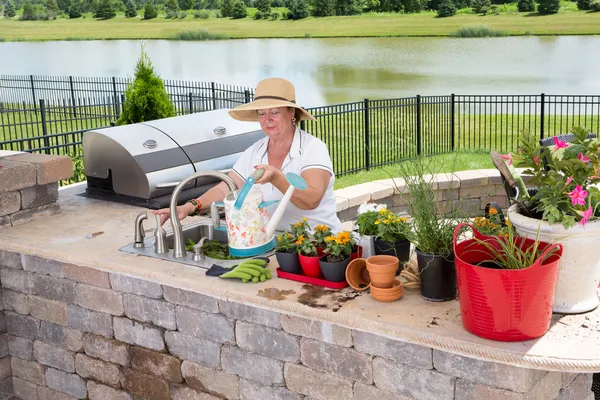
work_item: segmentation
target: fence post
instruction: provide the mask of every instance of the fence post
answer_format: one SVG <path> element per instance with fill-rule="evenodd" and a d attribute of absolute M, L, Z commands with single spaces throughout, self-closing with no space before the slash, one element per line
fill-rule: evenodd
<path fill-rule="evenodd" d="M 250 103 L 250 94 L 249 90 L 245 90 L 244 92 L 245 100 L 245 104 Z"/>
<path fill-rule="evenodd" d="M 74 93 L 73 78 L 72 76 L 69 76 L 70 90 L 71 94 L 72 106 L 72 115 L 75 117 L 77 117 L 76 108 L 75 97 Z"/>
<path fill-rule="evenodd" d="M 451 95 L 451 151 L 455 151 L 455 95 L 453 92 Z"/>
<path fill-rule="evenodd" d="M 364 98 L 364 125 L 365 155 L 365 167 L 367 171 L 370 170 L 370 131 L 369 108 L 369 100 Z"/>
<path fill-rule="evenodd" d="M 121 112 L 120 111 L 121 115 L 124 111 L 125 103 L 125 95 L 124 93 L 120 95 L 121 99 L 121 108 L 120 106 Z"/>
<path fill-rule="evenodd" d="M 35 109 L 37 102 L 35 92 L 34 80 L 33 75 L 30 75 L 30 83 L 31 85 L 32 97 L 34 108 Z"/>
<path fill-rule="evenodd" d="M 50 147 L 49 149 L 50 144 L 49 139 L 47 136 L 48 135 L 46 117 L 45 104 L 44 99 L 40 99 L 39 101 L 40 107 L 41 119 L 42 127 L 42 131 L 44 138 L 44 145 L 46 154 L 50 154 Z"/>
<path fill-rule="evenodd" d="M 212 101 L 213 105 L 213 110 L 215 110 L 217 109 L 216 102 L 216 96 L 215 83 L 213 82 L 211 82 Z"/>
<path fill-rule="evenodd" d="M 421 149 L 422 145 L 421 134 L 421 96 L 417 94 L 416 99 L 416 120 L 417 142 L 417 155 L 421 155 L 422 150 Z"/>
<path fill-rule="evenodd" d="M 544 124 L 545 114 L 545 95 L 543 92 L 541 95 L 541 114 L 540 133 L 540 139 L 544 139 L 545 134 L 544 130 L 545 126 Z"/>
<path fill-rule="evenodd" d="M 112 76 L 113 93 L 114 111 L 116 116 L 118 117 L 118 105 L 117 100 L 118 100 L 116 84 L 116 78 Z"/>
<path fill-rule="evenodd" d="M 189 104 L 189 114 L 190 114 L 194 113 L 193 104 L 193 96 L 192 92 L 189 92 L 188 96 Z"/>

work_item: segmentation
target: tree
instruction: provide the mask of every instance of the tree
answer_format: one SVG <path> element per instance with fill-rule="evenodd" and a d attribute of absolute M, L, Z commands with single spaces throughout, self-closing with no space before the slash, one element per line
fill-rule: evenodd
<path fill-rule="evenodd" d="M 335 7 L 334 0 L 312 0 L 312 4 L 311 14 L 316 17 L 322 17 L 331 16 L 335 15 Z"/>
<path fill-rule="evenodd" d="M 137 16 L 137 11 L 135 3 L 131 0 L 126 0 L 125 7 L 126 5 L 125 16 L 128 18 L 132 18 Z"/>
<path fill-rule="evenodd" d="M 403 5 L 403 9 L 405 13 L 417 13 L 423 10 L 423 4 L 421 0 L 404 0 L 402 1 Z"/>
<path fill-rule="evenodd" d="M 110 0 L 100 0 L 94 16 L 96 18 L 105 20 L 113 18 L 116 16 L 116 12 L 114 3 Z"/>
<path fill-rule="evenodd" d="M 231 13 L 232 18 L 237 19 L 245 18 L 247 15 L 247 11 L 245 3 L 241 0 L 236 0 L 236 1 L 233 6 L 232 15 Z"/>
<path fill-rule="evenodd" d="M 167 18 L 177 18 L 179 9 L 179 5 L 177 0 L 167 0 L 165 4 L 165 9 Z"/>
<path fill-rule="evenodd" d="M 11 0 L 7 0 L 4 7 L 4 14 L 6 18 L 13 18 L 16 14 L 15 6 L 14 5 Z"/>
<path fill-rule="evenodd" d="M 491 4 L 490 0 L 473 0 L 472 3 L 472 8 L 474 13 L 479 14 L 485 14 L 490 9 L 491 5 Z M 526 1 L 531 1 L 532 4 L 534 0 L 524 0 Z M 519 0 L 519 4 L 523 1 L 523 0 Z"/>
<path fill-rule="evenodd" d="M 69 18 L 73 19 L 80 18 L 82 15 L 82 5 L 80 0 L 72 0 L 69 6 L 69 8 L 68 12 Z"/>
<path fill-rule="evenodd" d="M 549 14 L 558 13 L 558 12 L 560 8 L 560 0 L 539 0 L 538 4 L 538 12 L 541 14 Z"/>
<path fill-rule="evenodd" d="M 194 9 L 196 2 L 195 0 L 179 0 L 179 6 L 181 10 L 189 10 Z"/>
<path fill-rule="evenodd" d="M 58 8 L 62 11 L 60 12 L 68 13 L 69 9 L 70 9 L 71 1 L 69 0 L 57 0 L 57 2 Z"/>
<path fill-rule="evenodd" d="M 23 20 L 37 20 L 39 17 L 37 12 L 35 8 L 32 4 L 30 0 L 28 0 L 24 3 L 23 8 L 23 12 L 21 16 L 22 21 Z"/>
<path fill-rule="evenodd" d="M 165 118 L 172 117 L 176 115 L 174 106 L 169 97 L 164 87 L 163 81 L 155 74 L 154 69 L 144 49 L 142 47 L 141 56 L 137 63 L 136 67 L 134 81 L 127 88 L 125 92 L 125 100 L 122 114 L 117 121 L 117 125 L 123 125 Z"/>
<path fill-rule="evenodd" d="M 521 12 L 531 12 L 535 11 L 535 4 L 534 0 L 519 0 L 517 5 L 518 7 L 518 11 Z"/>
<path fill-rule="evenodd" d="M 231 17 L 233 12 L 233 0 L 223 0 L 222 4 L 220 9 L 222 17 Z"/>
<path fill-rule="evenodd" d="M 50 15 L 55 15 L 58 13 L 59 9 L 58 5 L 56 0 L 46 0 L 44 3 L 44 7 L 47 14 Z"/>
<path fill-rule="evenodd" d="M 158 14 L 157 10 L 152 1 L 153 0 L 149 0 L 145 5 L 143 13 L 143 19 L 147 20 L 151 19 L 156 18 Z"/>
<path fill-rule="evenodd" d="M 362 0 L 335 0 L 335 15 L 345 16 L 346 15 L 359 15 L 362 11 Z"/>
<path fill-rule="evenodd" d="M 271 4 L 270 0 L 257 0 L 256 3 L 256 8 L 264 14 L 270 14 L 271 10 Z"/>
<path fill-rule="evenodd" d="M 439 5 L 438 8 L 438 17 L 441 17 L 439 18 L 454 16 L 456 13 L 456 7 L 453 2 L 452 0 L 442 0 Z"/>
<path fill-rule="evenodd" d="M 309 16 L 309 8 L 308 4 L 306 0 L 289 0 L 288 7 L 289 11 L 288 15 L 288 19 L 296 20 L 305 18 Z"/>

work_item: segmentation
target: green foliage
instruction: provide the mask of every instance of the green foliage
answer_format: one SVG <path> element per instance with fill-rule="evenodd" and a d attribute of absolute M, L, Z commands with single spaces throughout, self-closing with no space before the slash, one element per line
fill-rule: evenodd
<path fill-rule="evenodd" d="M 313 236 L 318 247 L 320 247 L 324 248 L 326 245 L 326 238 L 332 235 L 332 232 L 330 227 L 326 225 L 320 224 L 315 227 L 314 231 Z"/>
<path fill-rule="evenodd" d="M 99 0 L 98 6 L 95 13 L 94 17 L 96 18 L 105 20 L 113 18 L 116 16 L 116 12 L 115 5 L 112 0 Z"/>
<path fill-rule="evenodd" d="M 179 5 L 177 0 L 167 0 L 165 3 L 165 10 L 167 14 L 167 18 L 177 18 L 177 16 L 179 9 Z"/>
<path fill-rule="evenodd" d="M 288 232 L 285 232 L 278 236 L 277 237 L 277 243 L 275 249 L 278 252 L 293 253 L 297 251 L 296 238 Z"/>
<path fill-rule="evenodd" d="M 209 19 L 210 17 L 210 13 L 206 10 L 199 10 L 194 12 L 194 18 L 199 19 L 197 18 L 204 19 Z"/>
<path fill-rule="evenodd" d="M 351 232 L 343 231 L 335 235 L 329 235 L 324 240 L 325 242 L 324 251 L 327 255 L 327 262 L 339 262 L 344 260 L 350 256 L 355 245 L 356 244 L 352 236 Z"/>
<path fill-rule="evenodd" d="M 518 3 L 517 7 L 519 12 L 531 12 L 535 11 L 535 4 L 534 0 L 519 0 Z"/>
<path fill-rule="evenodd" d="M 439 3 L 438 10 L 438 17 L 442 18 L 447 17 L 454 16 L 456 13 L 457 9 L 452 0 L 443 0 Z"/>
<path fill-rule="evenodd" d="M 69 8 L 68 12 L 69 18 L 73 19 L 80 18 L 82 15 L 82 5 L 80 0 L 72 0 L 69 6 Z"/>
<path fill-rule="evenodd" d="M 233 7 L 232 15 L 231 15 L 233 19 L 238 19 L 245 18 L 247 15 L 247 9 L 245 3 L 241 0 L 236 0 Z"/>
<path fill-rule="evenodd" d="M 297 252 L 302 255 L 307 256 L 317 256 L 318 254 L 316 247 L 312 240 L 308 236 L 304 235 L 299 235 L 296 242 L 297 248 Z"/>
<path fill-rule="evenodd" d="M 538 12 L 541 14 L 545 15 L 549 14 L 558 13 L 558 12 L 560 8 L 560 0 L 539 0 L 538 3 Z"/>
<path fill-rule="evenodd" d="M 590 9 L 591 11 L 600 12 L 600 0 L 591 0 L 590 5 Z"/>
<path fill-rule="evenodd" d="M 233 13 L 233 8 L 234 4 L 233 0 L 223 0 L 222 4 L 220 8 L 221 16 L 224 17 L 231 17 Z"/>
<path fill-rule="evenodd" d="M 51 14 L 55 15 L 58 13 L 59 9 L 58 5 L 56 0 L 46 0 L 44 3 L 44 7 L 47 14 Z"/>
<path fill-rule="evenodd" d="M 255 6 L 258 10 L 264 14 L 269 14 L 271 11 L 271 4 L 270 0 L 257 0 Z"/>
<path fill-rule="evenodd" d="M 194 9 L 195 3 L 195 1 L 193 0 L 179 0 L 179 8 L 182 10 L 189 10 Z"/>
<path fill-rule="evenodd" d="M 191 31 L 183 31 L 173 36 L 172 39 L 177 40 L 197 41 L 218 40 L 223 40 L 228 38 L 227 36 L 219 34 L 213 34 L 206 30 L 202 29 L 201 30 Z"/>
<path fill-rule="evenodd" d="M 36 7 L 32 4 L 30 0 L 28 0 L 24 3 L 23 8 L 23 12 L 21 16 L 21 20 L 36 20 L 40 19 L 41 12 L 38 7 Z"/>
<path fill-rule="evenodd" d="M 507 32 L 500 31 L 496 31 L 492 30 L 488 27 L 483 25 L 475 25 L 477 26 L 463 27 L 449 36 L 453 37 L 468 38 L 479 37 L 497 37 L 508 36 Z"/>
<path fill-rule="evenodd" d="M 318 17 L 322 17 L 331 16 L 335 15 L 335 0 L 311 0 L 311 15 Z"/>
<path fill-rule="evenodd" d="M 272 21 L 278 20 L 280 15 L 279 14 L 279 13 L 275 11 L 271 13 L 270 17 Z"/>
<path fill-rule="evenodd" d="M 361 14 L 362 10 L 362 0 L 335 0 L 335 15 L 343 16 L 346 15 L 356 15 Z M 413 0 L 418 2 L 420 0 Z"/>
<path fill-rule="evenodd" d="M 67 179 L 62 181 L 62 184 L 69 184 L 81 182 L 86 180 L 86 177 L 84 167 L 83 157 L 80 152 L 71 152 L 68 154 L 72 160 L 73 166 L 73 176 Z"/>
<path fill-rule="evenodd" d="M 176 115 L 174 107 L 164 87 L 163 81 L 155 74 L 153 67 L 144 49 L 142 49 L 141 56 L 137 63 L 134 80 L 127 88 L 125 92 L 125 100 L 124 109 L 122 114 L 117 121 L 117 125 L 123 125 L 171 117 Z"/>
<path fill-rule="evenodd" d="M 152 0 L 150 0 L 145 4 L 143 12 L 143 19 L 146 20 L 157 18 L 158 12 L 154 5 Z"/>
<path fill-rule="evenodd" d="M 590 10 L 590 6 L 591 0 L 577 0 L 577 6 L 579 10 Z"/>
<path fill-rule="evenodd" d="M 471 4 L 474 13 L 479 14 L 486 14 L 489 9 L 491 5 L 491 4 L 490 0 L 473 0 Z M 534 0 L 530 0 L 528 1 L 532 1 Z"/>
<path fill-rule="evenodd" d="M 7 18 L 11 18 L 15 17 L 16 13 L 15 7 L 12 1 L 11 0 L 7 0 L 4 5 L 4 16 Z"/>
<path fill-rule="evenodd" d="M 259 20 L 263 18 L 263 13 L 261 11 L 257 11 L 254 15 L 253 19 L 255 20 Z"/>
<path fill-rule="evenodd" d="M 393 247 L 397 242 L 405 240 L 410 227 L 406 217 L 400 217 L 396 214 L 386 209 L 385 212 L 380 211 L 377 220 L 374 222 L 377 227 L 377 234 L 376 236 Z"/>
<path fill-rule="evenodd" d="M 132 0 L 126 0 L 126 5 L 125 16 L 128 18 L 132 18 L 137 16 L 137 10 L 135 4 Z"/>
<path fill-rule="evenodd" d="M 399 12 L 403 10 L 403 5 L 402 0 L 380 0 L 380 6 L 378 11 L 383 12 Z"/>
<path fill-rule="evenodd" d="M 289 0 L 288 7 L 289 11 L 287 15 L 287 19 L 297 20 L 309 17 L 309 6 L 306 0 Z"/>
<path fill-rule="evenodd" d="M 407 13 L 417 13 L 421 12 L 424 8 L 424 3 L 420 0 L 403 0 L 403 4 L 404 12 Z"/>

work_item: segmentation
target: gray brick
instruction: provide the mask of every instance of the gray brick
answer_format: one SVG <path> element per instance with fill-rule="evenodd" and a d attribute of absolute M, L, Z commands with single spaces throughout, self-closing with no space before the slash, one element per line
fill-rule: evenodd
<path fill-rule="evenodd" d="M 38 399 L 43 400 L 75 400 L 76 398 L 63 393 L 58 392 L 44 387 L 38 387 L 37 396 L 38 394 Z"/>
<path fill-rule="evenodd" d="M 83 399 L 87 396 L 87 390 L 85 382 L 82 378 L 74 374 L 70 374 L 65 372 L 50 368 L 48 368 L 46 372 L 46 380 L 48 388 L 67 394 L 76 398 Z"/>
<path fill-rule="evenodd" d="M 83 284 L 78 284 L 76 287 L 75 303 L 81 307 L 104 313 L 120 316 L 124 315 L 124 311 L 122 295 L 112 290 Z"/>
<path fill-rule="evenodd" d="M 3 216 L 1 217 L 0 218 L 0 230 L 3 229 L 8 228 L 12 226 L 10 216 Z"/>
<path fill-rule="evenodd" d="M 94 333 L 109 338 L 113 338 L 113 331 L 112 318 L 110 315 L 78 307 L 73 305 L 68 305 L 68 322 L 70 327 L 86 332 Z"/>
<path fill-rule="evenodd" d="M 75 372 L 75 353 L 67 350 L 44 343 L 40 341 L 34 341 L 34 355 L 38 362 L 47 366 L 59 369 L 66 372 Z"/>
<path fill-rule="evenodd" d="M 207 393 L 197 391 L 189 387 L 181 385 L 171 385 L 171 399 L 174 400 L 219 400 L 222 398 L 211 395 Z"/>
<path fill-rule="evenodd" d="M 112 289 L 122 292 L 130 293 L 156 299 L 162 298 L 162 289 L 161 285 L 153 282 L 138 279 L 116 274 L 109 274 L 109 277 Z"/>
<path fill-rule="evenodd" d="M 5 333 L 7 328 L 6 324 L 6 321 L 5 314 L 1 312 L 0 313 L 0 334 Z"/>
<path fill-rule="evenodd" d="M 433 361 L 435 369 L 443 373 L 497 388 L 506 389 L 517 392 L 527 392 L 544 376 L 545 371 L 529 369 L 491 362 L 482 361 L 435 350 L 433 350 Z"/>
<path fill-rule="evenodd" d="M 41 386 L 45 386 L 45 372 L 46 368 L 42 365 L 35 361 L 23 360 L 17 357 L 11 357 L 11 367 L 13 376 L 35 384 Z"/>
<path fill-rule="evenodd" d="M 185 360 L 180 368 L 187 384 L 194 388 L 229 399 L 239 399 L 239 378 L 235 375 L 230 374 L 225 372 L 211 369 Z"/>
<path fill-rule="evenodd" d="M 232 320 L 221 315 L 202 312 L 183 307 L 177 307 L 176 314 L 178 330 L 183 333 L 192 335 L 197 337 L 206 338 L 221 343 L 229 342 L 230 343 L 235 343 L 234 332 L 234 324 Z"/>
<path fill-rule="evenodd" d="M 37 174 L 35 165 L 27 162 L 20 162 L 16 160 L 3 159 L 2 164 L 3 168 L 0 168 L 0 182 L 3 183 L 0 191 L 5 192 L 17 190 L 35 185 L 37 181 Z"/>
<path fill-rule="evenodd" d="M 284 373 L 287 386 L 291 391 L 309 396 L 311 399 L 322 400 L 345 400 L 352 399 L 353 395 L 352 382 L 335 376 L 315 371 L 300 365 L 292 364 L 286 364 Z"/>
<path fill-rule="evenodd" d="M 173 332 L 167 331 L 165 334 L 165 339 L 170 353 L 182 359 L 189 360 L 196 363 L 216 368 L 220 368 L 220 353 L 221 345 L 211 341 L 182 334 L 178 332 Z"/>
<path fill-rule="evenodd" d="M 66 278 L 75 281 L 109 289 L 111 288 L 109 278 L 109 273 L 92 268 L 91 268 L 70 264 L 63 263 L 63 273 Z"/>
<path fill-rule="evenodd" d="M 300 347 L 298 338 L 282 331 L 258 325 L 250 324 L 238 321 L 236 324 L 236 339 L 237 343 L 240 348 L 264 355 L 270 358 L 296 363 L 300 360 Z"/>
<path fill-rule="evenodd" d="M 131 368 L 146 374 L 153 374 L 173 383 L 179 383 L 183 381 L 181 370 L 181 365 L 182 361 L 170 355 L 156 352 L 139 347 L 131 347 Z"/>
<path fill-rule="evenodd" d="M 37 393 L 37 385 L 34 384 L 15 377 L 13 380 L 13 387 L 14 393 L 17 399 L 30 400 L 38 400 Z M 44 398 L 39 400 L 45 400 Z"/>
<path fill-rule="evenodd" d="M 26 315 L 29 314 L 29 308 L 27 300 L 27 295 L 22 293 L 6 289 L 2 289 L 2 299 L 5 310 L 15 311 L 17 313 Z"/>
<path fill-rule="evenodd" d="M 353 332 L 354 346 L 358 351 L 372 355 L 383 357 L 402 364 L 412 365 L 420 368 L 429 369 L 433 369 L 432 353 L 432 349 L 396 340 L 390 339 L 381 336 L 354 330 Z"/>
<path fill-rule="evenodd" d="M 21 259 L 21 255 L 18 253 L 8 251 L 4 250 L 0 250 L 0 266 L 5 267 L 16 269 L 22 269 Z"/>
<path fill-rule="evenodd" d="M 120 382 L 122 377 L 122 373 L 117 365 L 110 363 L 81 354 L 77 354 L 75 360 L 75 368 L 78 375 L 86 379 L 90 378 L 102 383 L 118 388 L 120 387 Z"/>
<path fill-rule="evenodd" d="M 373 385 L 366 385 L 360 382 L 355 382 L 354 387 L 354 395 L 353 400 L 375 400 L 373 399 L 382 400 L 412 400 L 412 397 L 403 396 L 398 394 L 393 393 L 382 390 Z"/>
<path fill-rule="evenodd" d="M 74 303 L 75 297 L 75 282 L 69 281 L 70 280 L 56 278 L 49 276 L 35 274 L 31 277 L 33 284 L 33 289 L 32 293 L 48 299 L 69 303 Z"/>
<path fill-rule="evenodd" d="M 284 387 L 276 387 L 260 385 L 252 381 L 241 379 L 240 382 L 240 399 L 243 400 L 270 399 L 268 400 L 302 400 L 304 396 L 293 392 Z"/>
<path fill-rule="evenodd" d="M 31 339 L 35 339 L 38 337 L 39 325 L 39 321 L 29 316 L 25 316 L 11 312 L 6 312 L 6 322 L 8 333 L 13 335 Z"/>
<path fill-rule="evenodd" d="M 160 326 L 170 330 L 176 330 L 175 306 L 165 301 L 151 299 L 129 294 L 124 294 L 123 299 L 125 313 L 128 318 L 143 322 L 151 322 L 158 326 Z"/>
<path fill-rule="evenodd" d="M 56 203 L 46 205 L 30 209 L 22 210 L 12 214 L 10 217 L 12 226 L 14 226 L 26 223 L 32 221 L 32 220 L 41 218 L 58 213 L 60 210 L 60 206 Z"/>
<path fill-rule="evenodd" d="M 133 370 L 125 369 L 123 373 L 122 385 L 125 390 L 145 399 L 154 400 L 167 400 L 170 398 L 169 393 L 169 384 L 165 381 L 155 376 L 141 373 Z"/>
<path fill-rule="evenodd" d="M 24 271 L 45 275 L 49 275 L 58 278 L 65 278 L 62 269 L 62 262 L 55 260 L 47 259 L 32 255 L 23 254 L 21 257 L 21 261 Z"/>
<path fill-rule="evenodd" d="M 137 322 L 124 318 L 114 317 L 114 331 L 116 339 L 130 344 L 134 344 L 151 349 L 162 351 L 165 348 L 162 333 L 159 329 L 153 328 Z"/>
<path fill-rule="evenodd" d="M 570 383 L 570 385 L 565 388 L 560 389 L 558 396 L 557 395 L 556 400 L 574 400 L 585 399 L 587 395 L 588 397 L 591 390 L 593 375 L 591 374 L 585 374 L 581 373 Z"/>
<path fill-rule="evenodd" d="M 559 392 L 561 384 L 560 373 L 554 372 L 548 372 L 534 387 L 532 390 L 526 393 L 520 393 L 488 386 L 459 378 L 457 379 L 455 389 L 455 400 L 487 399 L 488 400 L 526 400 L 549 399 L 555 399 Z M 576 397 L 576 399 L 581 399 L 581 397 Z"/>
<path fill-rule="evenodd" d="M 85 353 L 90 356 L 102 359 L 102 360 L 117 364 L 124 366 L 130 366 L 130 361 L 129 346 L 116 340 L 106 339 L 102 337 L 88 334 L 84 336 L 84 341 L 83 339 Z"/>
<path fill-rule="evenodd" d="M 0 334 L 0 358 L 7 356 L 10 354 L 8 344 L 8 336 L 10 336 L 6 333 L 2 333 L 4 334 Z M 2 316 L 4 317 L 3 313 Z"/>
<path fill-rule="evenodd" d="M 123 391 L 117 390 L 107 386 L 99 384 L 93 381 L 87 381 L 87 388 L 89 396 L 89 400 L 132 400 L 132 396 L 130 394 Z"/>
<path fill-rule="evenodd" d="M 0 216 L 6 216 L 10 214 L 14 213 L 20 210 L 21 206 L 21 197 L 19 191 L 14 191 L 10 192 L 0 192 Z"/>
<path fill-rule="evenodd" d="M 3 268 L 0 272 L 0 280 L 1 280 L 3 289 L 13 290 L 17 292 L 29 294 L 32 293 L 33 288 L 33 284 L 31 274 L 27 272 L 21 270 L 13 269 L 7 269 Z"/>
<path fill-rule="evenodd" d="M 240 320 L 256 324 L 263 325 L 281 330 L 280 314 L 276 312 L 262 309 L 242 304 L 219 300 L 219 310 L 228 317 L 236 320 Z"/>
<path fill-rule="evenodd" d="M 163 287 L 165 300 L 175 304 L 185 306 L 197 310 L 213 313 L 218 313 L 219 311 L 218 303 L 217 299 L 206 295 L 181 289 L 174 288 L 167 286 Z"/>
<path fill-rule="evenodd" d="M 406 365 L 398 364 L 392 361 L 377 357 L 373 361 L 373 376 L 375 384 L 378 388 L 388 391 L 425 400 L 454 400 L 454 389 L 456 378 L 436 371 L 421 369 Z"/>
<path fill-rule="evenodd" d="M 281 315 L 281 325 L 284 330 L 292 334 L 322 341 L 323 342 L 346 347 L 351 347 L 353 343 L 352 340 L 352 330 L 344 327 L 326 322 L 312 320 L 304 318 L 288 315 Z"/>
<path fill-rule="evenodd" d="M 8 335 L 8 342 L 9 354 L 15 357 L 27 360 L 34 360 L 33 351 L 33 341 L 29 339 L 11 335 Z"/>
<path fill-rule="evenodd" d="M 11 396 L 14 391 L 13 390 L 13 378 L 11 377 L 1 381 L 0 382 L 0 393 L 8 394 L 8 398 L 4 400 L 12 400 Z"/>
<path fill-rule="evenodd" d="M 303 364 L 310 368 L 321 371 L 334 374 L 355 381 L 360 381 L 367 384 L 373 383 L 372 362 L 371 357 L 352 349 L 333 345 L 310 339 L 302 338 L 300 346 L 301 348 L 301 359 Z"/>
<path fill-rule="evenodd" d="M 71 351 L 78 352 L 83 349 L 83 333 L 78 330 L 44 321 L 43 320 L 40 324 L 39 336 L 42 341 L 64 348 Z"/>
<path fill-rule="evenodd" d="M 11 357 L 3 357 L 5 358 L 0 359 L 0 381 L 2 381 L 13 376 L 11 369 Z"/>
<path fill-rule="evenodd" d="M 55 182 L 42 185 L 36 185 L 32 187 L 26 188 L 20 190 L 21 196 L 21 208 L 26 209 L 33 208 L 52 203 L 58 201 L 58 186 Z"/>
<path fill-rule="evenodd" d="M 67 325 L 67 304 L 62 302 L 51 300 L 36 296 L 30 295 L 27 297 L 28 307 L 33 317 L 41 320 L 63 325 Z"/>
<path fill-rule="evenodd" d="M 278 385 L 283 384 L 283 363 L 279 361 L 273 360 L 267 357 L 245 351 L 233 346 L 223 346 L 221 353 L 221 362 L 223 371 L 267 385 Z"/>

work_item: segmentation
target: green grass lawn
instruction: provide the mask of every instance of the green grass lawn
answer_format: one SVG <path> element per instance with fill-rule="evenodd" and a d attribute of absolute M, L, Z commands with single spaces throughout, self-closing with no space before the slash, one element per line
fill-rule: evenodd
<path fill-rule="evenodd" d="M 571 7 L 564 7 L 559 13 L 542 17 L 536 13 L 518 13 L 509 8 L 497 15 L 479 15 L 460 13 L 450 18 L 437 18 L 435 12 L 425 12 L 417 14 L 366 14 L 355 16 L 315 18 L 311 17 L 297 21 L 285 20 L 254 20 L 249 18 L 234 20 L 227 18 L 194 19 L 191 11 L 185 19 L 166 19 L 162 16 L 155 19 L 145 21 L 138 17 L 127 20 L 122 14 L 113 19 L 101 21 L 88 17 L 84 19 L 69 19 L 63 18 L 47 21 L 25 21 L 0 19 L 0 40 L 9 40 L 120 39 L 164 39 L 173 38 L 182 32 L 203 30 L 231 38 L 264 38 L 347 37 L 410 36 L 446 36 L 468 26 L 483 25 L 494 31 L 503 31 L 510 35 L 577 35 L 600 34 L 600 13 L 580 11 L 571 11 Z"/>

